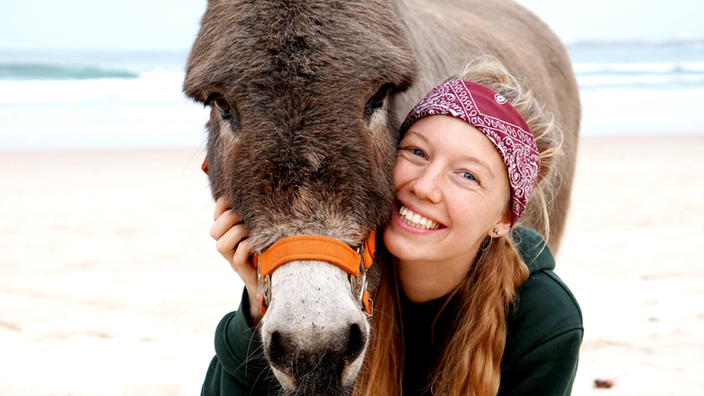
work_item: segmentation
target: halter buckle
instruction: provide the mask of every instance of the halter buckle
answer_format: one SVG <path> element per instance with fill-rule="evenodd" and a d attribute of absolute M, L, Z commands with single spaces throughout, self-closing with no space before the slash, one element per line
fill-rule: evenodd
<path fill-rule="evenodd" d="M 272 275 L 268 274 L 262 279 L 259 266 L 257 262 L 256 270 L 257 268 L 257 273 L 259 289 L 259 293 L 262 297 L 262 300 L 260 302 L 262 306 L 261 308 L 262 314 L 266 311 L 266 308 L 270 305 L 271 299 L 271 276 Z"/>
<path fill-rule="evenodd" d="M 357 250 L 360 258 L 359 265 L 359 275 L 357 278 L 352 274 L 349 275 L 349 279 L 351 287 L 352 294 L 361 310 L 369 317 L 371 317 L 373 312 L 373 301 L 367 297 L 369 304 L 369 311 L 365 303 L 365 295 L 368 285 L 367 268 L 364 264 L 363 253 L 364 255 L 365 245 L 361 245 Z"/>

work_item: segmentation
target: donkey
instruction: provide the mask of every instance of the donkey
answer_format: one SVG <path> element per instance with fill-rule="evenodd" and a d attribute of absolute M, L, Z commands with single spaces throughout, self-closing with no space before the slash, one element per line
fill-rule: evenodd
<path fill-rule="evenodd" d="M 262 252 L 281 239 L 298 235 L 331 237 L 357 250 L 373 230 L 387 222 L 394 199 L 392 172 L 402 118 L 425 93 L 477 56 L 489 55 L 498 59 L 554 114 L 565 135 L 557 193 L 549 198 L 552 249 L 558 248 L 568 206 L 575 161 L 580 112 L 578 89 L 565 48 L 543 22 L 512 0 L 417 1 L 412 0 L 210 0 L 187 63 L 184 92 L 193 99 L 212 107 L 207 127 L 207 170 L 213 197 L 225 196 L 243 219 L 254 251 Z M 356 277 L 324 261 L 301 259 L 286 263 L 260 282 L 268 309 L 260 327 L 266 357 L 286 394 L 349 394 L 362 363 L 370 328 L 359 301 Z M 528 225 L 543 230 L 532 201 L 524 217 Z"/>

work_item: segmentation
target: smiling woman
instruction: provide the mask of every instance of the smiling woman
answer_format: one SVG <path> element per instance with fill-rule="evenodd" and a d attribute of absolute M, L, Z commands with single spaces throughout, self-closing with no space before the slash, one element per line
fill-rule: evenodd
<path fill-rule="evenodd" d="M 570 291 L 552 271 L 555 263 L 544 241 L 532 230 L 520 226 L 519 220 L 534 189 L 546 215 L 547 211 L 542 195 L 553 176 L 553 159 L 559 152 L 561 135 L 550 114 L 545 113 L 530 92 L 525 92 L 497 61 L 485 58 L 468 66 L 458 80 L 450 80 L 436 87 L 410 112 L 401 128 L 402 137 L 394 171 L 397 208 L 383 234 L 387 252 L 382 282 L 374 304 L 384 314 L 373 317 L 374 338 L 365 362 L 370 369 L 362 374 L 360 394 L 390 395 L 400 393 L 412 395 L 563 395 L 571 392 L 582 334 L 581 312 Z M 556 319 L 546 319 L 541 311 Z"/>

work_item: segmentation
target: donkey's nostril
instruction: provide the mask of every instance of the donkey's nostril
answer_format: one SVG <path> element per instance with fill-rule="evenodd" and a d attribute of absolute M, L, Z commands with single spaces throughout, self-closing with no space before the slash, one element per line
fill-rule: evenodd
<path fill-rule="evenodd" d="M 343 361 L 346 366 L 356 360 L 363 351 L 366 343 L 366 337 L 360 328 L 357 324 L 352 324 L 350 328 L 349 337 L 346 348 L 343 355 Z"/>
<path fill-rule="evenodd" d="M 271 333 L 271 338 L 268 347 L 268 354 L 267 354 L 271 364 L 279 370 L 290 375 L 292 372 L 291 358 L 286 356 L 286 350 L 284 345 L 285 341 L 282 337 L 280 333 L 278 331 Z"/>

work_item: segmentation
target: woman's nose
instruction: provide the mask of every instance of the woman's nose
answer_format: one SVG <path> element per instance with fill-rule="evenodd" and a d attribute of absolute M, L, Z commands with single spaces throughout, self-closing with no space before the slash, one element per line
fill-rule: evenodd
<path fill-rule="evenodd" d="M 436 203 L 440 201 L 441 196 L 440 183 L 440 174 L 431 167 L 426 169 L 414 180 L 410 184 L 410 188 L 413 193 L 420 198 Z"/>

